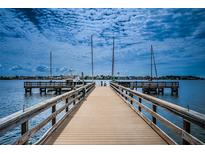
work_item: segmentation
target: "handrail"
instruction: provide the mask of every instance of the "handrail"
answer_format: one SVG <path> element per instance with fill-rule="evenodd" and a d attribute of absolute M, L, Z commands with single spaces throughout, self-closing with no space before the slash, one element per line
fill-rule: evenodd
<path fill-rule="evenodd" d="M 53 87 L 51 86 L 55 87 L 59 87 L 57 86 L 64 87 L 68 87 L 72 85 L 70 84 L 74 84 L 74 85 L 82 83 L 83 82 L 69 82 L 55 81 L 34 81 L 36 82 L 32 81 L 26 81 L 28 82 L 24 82 L 24 88 L 27 88 L 38 87 L 36 86 L 41 87 L 41 86 L 44 87 L 42 86 L 49 87 Z"/>
<path fill-rule="evenodd" d="M 37 104 L 23 110 L 21 110 L 8 116 L 1 119 L 0 120 L 0 134 L 6 132 L 12 128 L 21 125 L 21 132 L 22 136 L 14 143 L 19 144 L 24 144 L 28 141 L 32 134 L 44 126 L 49 122 L 52 120 L 52 127 L 56 122 L 56 116 L 60 113 L 65 109 L 67 113 L 68 111 L 69 113 L 69 105 L 73 103 L 74 107 L 86 97 L 92 91 L 95 86 L 95 83 L 90 83 L 88 84 L 80 87 L 75 90 L 73 90 L 58 96 L 52 98 Z M 46 119 L 41 123 L 36 126 L 34 127 L 36 128 L 31 131 L 29 130 L 28 125 L 28 121 L 34 117 L 47 109 L 50 108 L 52 109 L 52 114 Z M 65 105 L 59 109 L 57 110 L 56 111 L 56 106 L 60 101 L 64 101 Z"/>
<path fill-rule="evenodd" d="M 41 86 L 67 86 L 69 85 L 65 82 L 25 82 L 24 85 L 24 87 L 28 87 Z"/>
<path fill-rule="evenodd" d="M 125 101 L 130 104 L 133 109 L 133 102 L 137 103 L 138 107 L 138 108 L 137 112 L 142 116 L 141 108 L 142 109 L 151 114 L 153 119 L 152 123 L 148 123 L 150 124 L 155 127 L 156 127 L 156 121 L 157 119 L 165 124 L 179 134 L 183 140 L 183 143 L 186 144 L 190 143 L 191 144 L 205 144 L 190 134 L 190 129 L 191 123 L 193 123 L 205 129 L 205 115 L 189 109 L 189 110 L 180 106 L 171 103 L 143 93 L 133 90 L 130 89 L 115 83 L 111 83 L 110 85 L 124 100 Z M 183 129 L 180 128 L 157 113 L 157 106 L 159 106 L 169 111 L 174 114 L 183 118 Z M 142 99 L 148 101 L 152 104 L 152 110 L 144 105 L 143 103 L 142 105 Z M 138 97 L 138 101 L 132 97 L 134 96 Z M 143 114 L 143 118 L 145 117 Z M 147 117 L 146 120 L 148 120 Z"/>
<path fill-rule="evenodd" d="M 116 81 L 117 83 L 122 84 L 129 83 L 137 87 L 137 88 L 144 87 L 149 86 L 147 87 L 152 86 L 154 86 L 158 88 L 158 87 L 163 86 L 164 88 L 168 87 L 166 88 L 170 87 L 177 88 L 179 87 L 179 82 L 177 81 L 165 81 L 167 82 L 163 81 L 127 81 L 129 82 L 125 81 Z"/>

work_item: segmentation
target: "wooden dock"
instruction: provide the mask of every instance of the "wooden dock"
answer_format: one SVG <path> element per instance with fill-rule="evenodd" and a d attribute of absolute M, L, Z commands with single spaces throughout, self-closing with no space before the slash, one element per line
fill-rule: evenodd
<path fill-rule="evenodd" d="M 73 89 L 73 88 L 77 86 L 80 86 L 84 83 L 82 82 L 75 82 L 71 81 L 73 82 L 57 81 L 34 81 L 36 82 L 32 81 L 34 82 L 24 82 L 24 84 L 25 94 L 29 93 L 30 94 L 32 93 L 32 89 L 36 88 L 39 89 L 40 94 L 45 93 L 45 94 L 49 91 L 55 91 L 57 95 L 58 94 L 61 94 L 63 89 L 68 91 Z"/>
<path fill-rule="evenodd" d="M 35 144 L 204 144 L 203 142 L 194 136 L 191 131 L 192 124 L 205 130 L 205 115 L 197 112 L 154 97 L 123 86 L 113 82 L 111 82 L 109 87 L 95 87 L 95 83 L 89 83 L 78 88 L 47 100 L 25 109 L 12 114 L 4 118 L 0 119 L 0 135 L 5 134 L 12 129 L 20 126 L 21 130 L 21 136 L 12 144 L 28 144 L 32 136 L 33 136 L 46 125 L 50 122 L 51 126 L 47 131 Z M 36 116 L 47 110 L 51 110 L 50 114 L 35 126 L 31 127 L 28 123 Z M 167 120 L 158 110 L 158 107 L 163 108 L 164 112 L 168 112 L 181 119 L 181 123 L 177 126 L 174 121 Z M 180 143 L 168 135 L 168 134 L 158 127 L 158 121 L 175 134 L 181 141 Z M 65 114 L 59 119 L 56 117 L 63 112 Z M 58 105 L 59 102 L 64 103 L 59 109 Z M 151 116 L 151 119 L 146 116 L 145 112 Z M 148 106 L 145 104 L 147 103 L 151 104 Z"/>
<path fill-rule="evenodd" d="M 127 105 L 123 101 L 110 87 L 96 87 L 71 120 L 66 121 L 46 140 L 44 144 L 167 144 L 143 119 L 136 115 L 136 113 Z"/>
<path fill-rule="evenodd" d="M 117 81 L 115 82 L 123 86 L 128 87 L 132 89 L 138 90 L 136 89 L 141 88 L 143 93 L 152 94 L 162 94 L 163 96 L 164 92 L 164 89 L 171 89 L 171 95 L 178 95 L 179 83 L 178 81 Z"/>

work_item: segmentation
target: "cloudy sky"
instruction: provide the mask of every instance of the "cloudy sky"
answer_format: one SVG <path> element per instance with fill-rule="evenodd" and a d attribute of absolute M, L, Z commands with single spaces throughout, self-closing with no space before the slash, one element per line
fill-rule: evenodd
<path fill-rule="evenodd" d="M 159 75 L 195 75 L 205 77 L 205 9 L 0 9 L 0 75 L 49 75 L 49 54 L 52 50 L 53 56 L 53 69 L 54 75 L 69 74 L 71 69 L 77 74 L 83 71 L 87 75 L 91 74 L 91 65 L 90 36 L 93 35 L 94 53 L 94 74 L 111 74 L 112 44 L 112 37 L 115 36 L 115 57 L 116 61 L 115 66 L 115 72 L 120 72 L 121 75 L 150 75 L 150 45 L 153 45 L 158 72 Z"/>

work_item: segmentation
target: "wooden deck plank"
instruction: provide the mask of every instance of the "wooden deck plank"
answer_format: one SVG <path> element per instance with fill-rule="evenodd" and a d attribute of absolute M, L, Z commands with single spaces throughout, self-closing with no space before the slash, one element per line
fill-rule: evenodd
<path fill-rule="evenodd" d="M 46 140 L 45 144 L 167 144 L 146 122 L 142 119 L 130 108 L 122 101 L 120 97 L 115 94 L 110 87 L 96 87 L 94 91 L 90 95 L 87 99 L 82 105 L 76 113 L 71 120 L 65 120 L 61 126 Z"/>

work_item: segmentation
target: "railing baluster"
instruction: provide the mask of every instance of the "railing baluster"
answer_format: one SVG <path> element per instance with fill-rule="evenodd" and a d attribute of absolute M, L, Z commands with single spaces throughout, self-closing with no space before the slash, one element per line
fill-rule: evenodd
<path fill-rule="evenodd" d="M 190 127 L 191 129 L 191 125 L 190 122 L 185 119 L 183 119 L 183 130 L 184 130 L 188 133 L 190 133 L 191 132 Z M 190 143 L 183 139 L 183 141 L 182 141 L 184 145 L 189 145 Z"/>
<path fill-rule="evenodd" d="M 53 105 L 52 108 L 52 112 L 53 114 L 56 110 L 56 105 Z M 52 120 L 52 127 L 56 122 L 56 118 L 55 116 Z"/>
<path fill-rule="evenodd" d="M 157 106 L 153 104 L 152 107 L 153 111 L 156 112 L 157 112 Z M 152 121 L 155 125 L 156 123 L 156 119 L 153 115 L 152 117 Z"/>

